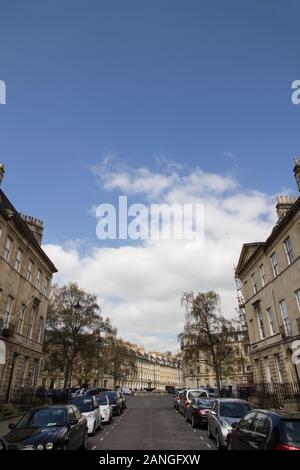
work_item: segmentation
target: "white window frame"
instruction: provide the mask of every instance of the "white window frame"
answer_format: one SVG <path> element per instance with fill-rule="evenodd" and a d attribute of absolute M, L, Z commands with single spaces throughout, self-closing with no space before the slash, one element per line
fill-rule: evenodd
<path fill-rule="evenodd" d="M 285 299 L 283 299 L 279 302 L 281 314 L 285 331 L 286 335 L 288 337 L 292 335 L 291 325 L 291 321 L 290 321 L 288 309 L 287 304 Z"/>
<path fill-rule="evenodd" d="M 299 312 L 300 312 L 300 289 L 299 289 L 295 292 L 297 304 Z"/>
<path fill-rule="evenodd" d="M 257 287 L 256 277 L 255 272 L 251 274 L 252 286 L 254 294 L 256 294 L 258 290 Z"/>
<path fill-rule="evenodd" d="M 44 290 L 44 295 L 46 296 L 48 295 L 49 287 L 49 283 L 50 281 L 48 277 L 45 277 Z"/>
<path fill-rule="evenodd" d="M 21 265 L 22 261 L 22 257 L 23 253 L 21 249 L 19 248 L 18 248 L 16 256 L 15 264 L 15 268 L 17 272 L 20 272 Z"/>
<path fill-rule="evenodd" d="M 34 265 L 34 263 L 30 258 L 27 271 L 27 275 L 26 277 L 29 282 L 31 282 L 32 278 L 33 271 Z"/>
<path fill-rule="evenodd" d="M 295 259 L 293 248 L 290 237 L 288 236 L 284 241 L 283 243 L 285 250 L 286 255 L 288 263 L 288 265 L 291 265 Z"/>
<path fill-rule="evenodd" d="M 260 337 L 261 339 L 265 339 L 266 337 L 264 325 L 263 318 L 263 314 L 260 308 L 257 312 L 258 325 L 259 327 Z"/>
<path fill-rule="evenodd" d="M 9 261 L 11 254 L 13 241 L 11 237 L 9 236 L 7 236 L 4 247 L 3 256 L 4 260 L 9 263 Z"/>
<path fill-rule="evenodd" d="M 280 273 L 280 271 L 278 263 L 277 256 L 277 255 L 275 251 L 271 254 L 270 258 L 271 266 L 272 266 L 273 276 L 275 279 Z"/>
<path fill-rule="evenodd" d="M 36 281 L 35 286 L 39 291 L 41 284 L 42 273 L 40 269 L 38 269 L 37 272 L 36 277 Z"/>
<path fill-rule="evenodd" d="M 264 267 L 264 266 L 263 262 L 259 267 L 260 274 L 262 286 L 263 288 L 266 284 L 266 275 Z"/>
<path fill-rule="evenodd" d="M 28 332 L 28 336 L 31 340 L 32 338 L 34 329 L 35 319 L 37 313 L 37 309 L 36 305 L 33 305 L 31 309 L 30 315 L 29 317 Z"/>
<path fill-rule="evenodd" d="M 18 326 L 17 330 L 18 334 L 22 335 L 23 333 L 24 327 L 24 323 L 26 311 L 26 305 L 24 304 L 22 304 L 21 307 L 18 320 Z"/>
<path fill-rule="evenodd" d="M 266 309 L 268 310 L 267 311 L 269 323 L 271 335 L 274 335 L 276 333 L 275 322 L 275 321 L 272 308 L 270 307 Z"/>
<path fill-rule="evenodd" d="M 7 327 L 9 323 L 12 312 L 13 305 L 14 299 L 11 295 L 8 295 L 7 297 L 5 309 L 4 316 L 4 323 L 5 327 Z"/>

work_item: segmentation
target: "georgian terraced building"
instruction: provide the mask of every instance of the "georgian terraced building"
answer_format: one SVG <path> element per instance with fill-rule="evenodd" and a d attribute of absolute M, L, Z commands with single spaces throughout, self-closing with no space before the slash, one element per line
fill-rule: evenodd
<path fill-rule="evenodd" d="M 250 352 L 254 366 L 255 382 L 260 383 L 275 384 L 291 383 L 300 385 L 300 367 L 292 358 L 295 350 L 296 340 L 300 340 L 300 197 L 280 196 L 277 200 L 277 207 L 278 221 L 266 241 L 243 244 L 236 272 L 240 280 L 243 292 L 245 312 L 250 338 Z M 299 191 L 300 189 L 300 161 L 296 159 L 294 170 Z"/>
<path fill-rule="evenodd" d="M 2 190 L 0 191 L 0 399 L 8 400 L 12 397 L 16 390 L 36 387 L 42 350 L 43 338 L 48 305 L 48 298 L 53 274 L 57 270 L 41 247 L 43 232 L 43 223 L 39 219 L 19 214 Z M 4 167 L 0 163 L 0 185 L 4 174 Z"/>

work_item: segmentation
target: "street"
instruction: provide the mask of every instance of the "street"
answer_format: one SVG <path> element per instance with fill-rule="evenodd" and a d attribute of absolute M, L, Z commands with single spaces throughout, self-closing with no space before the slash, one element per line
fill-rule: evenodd
<path fill-rule="evenodd" d="M 173 408 L 173 400 L 171 396 L 161 396 L 153 394 L 145 394 L 145 396 L 137 397 L 127 397 L 127 408 L 123 414 L 119 417 L 115 417 L 110 425 L 103 425 L 102 430 L 93 437 L 89 437 L 89 450 L 211 450 L 216 449 L 215 443 L 207 438 L 206 429 L 193 429 L 191 425 Z"/>

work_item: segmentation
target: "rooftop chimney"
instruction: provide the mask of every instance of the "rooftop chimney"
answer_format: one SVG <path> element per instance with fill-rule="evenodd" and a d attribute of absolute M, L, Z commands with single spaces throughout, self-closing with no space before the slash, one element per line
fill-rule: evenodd
<path fill-rule="evenodd" d="M 297 198 L 293 196 L 281 195 L 282 196 L 277 196 L 277 202 L 276 209 L 278 217 L 278 219 L 281 219 L 289 210 L 294 204 L 296 202 Z"/>
<path fill-rule="evenodd" d="M 3 163 L 0 163 L 0 185 L 1 185 L 4 175 L 5 172 L 4 165 Z"/>
<path fill-rule="evenodd" d="M 22 218 L 26 223 L 38 242 L 41 246 L 43 235 L 43 229 L 44 231 L 43 221 L 40 220 L 36 218 L 20 213 L 20 215 Z"/>
<path fill-rule="evenodd" d="M 294 168 L 294 172 L 298 188 L 299 192 L 300 190 L 300 159 L 296 158 L 294 158 L 295 165 Z"/>

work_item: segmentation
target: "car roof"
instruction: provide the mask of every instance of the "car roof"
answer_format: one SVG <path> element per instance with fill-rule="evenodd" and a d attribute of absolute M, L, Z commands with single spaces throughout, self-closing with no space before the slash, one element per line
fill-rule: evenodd
<path fill-rule="evenodd" d="M 38 410 L 49 409 L 55 409 L 68 408 L 73 405 L 67 404 L 58 404 L 56 405 L 45 405 L 37 407 L 35 407 L 29 410 L 29 412 L 40 411 Z"/>
<path fill-rule="evenodd" d="M 231 402 L 244 403 L 249 404 L 246 400 L 234 398 L 219 398 L 215 399 L 215 400 L 221 403 L 222 402 Z"/>
<path fill-rule="evenodd" d="M 294 411 L 296 412 L 287 412 L 283 410 L 269 409 L 270 410 L 257 408 L 252 411 L 259 412 L 266 414 L 271 417 L 279 417 L 283 419 L 299 419 L 300 421 L 300 412 Z"/>

